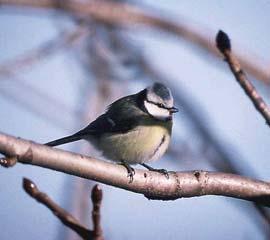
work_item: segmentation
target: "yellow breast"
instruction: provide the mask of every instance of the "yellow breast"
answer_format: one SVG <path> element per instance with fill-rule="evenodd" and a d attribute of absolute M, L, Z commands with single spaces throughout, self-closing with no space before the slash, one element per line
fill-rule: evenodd
<path fill-rule="evenodd" d="M 111 160 L 118 161 L 124 160 L 128 163 L 133 164 L 142 163 L 159 159 L 163 155 L 167 149 L 170 141 L 171 130 L 172 126 L 171 122 L 162 122 L 155 125 L 146 125 L 137 127 L 133 130 L 126 133 L 120 134 L 107 134 L 103 136 L 99 143 L 97 147 L 102 151 L 104 156 Z"/>

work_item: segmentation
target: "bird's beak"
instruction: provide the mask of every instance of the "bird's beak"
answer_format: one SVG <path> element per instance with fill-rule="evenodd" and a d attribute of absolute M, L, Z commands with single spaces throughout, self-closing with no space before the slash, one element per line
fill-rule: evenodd
<path fill-rule="evenodd" d="M 177 109 L 179 108 L 173 107 L 171 108 L 170 109 L 170 113 L 176 113 L 180 110 Z"/>

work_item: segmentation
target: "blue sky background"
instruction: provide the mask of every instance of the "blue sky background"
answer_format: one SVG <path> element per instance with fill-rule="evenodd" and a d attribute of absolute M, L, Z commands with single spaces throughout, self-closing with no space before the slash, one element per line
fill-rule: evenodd
<path fill-rule="evenodd" d="M 269 181 L 269 170 L 270 140 L 269 129 L 233 77 L 226 64 L 220 58 L 220 64 L 215 60 L 201 55 L 192 45 L 165 34 L 140 28 L 136 28 L 127 32 L 129 36 L 159 70 L 175 81 L 173 92 L 181 87 L 201 114 L 204 121 L 234 157 L 239 158 L 238 165 L 244 170 L 246 165 L 251 166 L 259 179 Z M 105 191 L 102 212 L 102 221 L 106 239 L 180 239 L 266 239 L 261 230 L 267 226 L 260 217 L 256 217 L 248 207 L 250 204 L 243 201 L 211 196 L 166 202 L 148 200 L 142 196 L 122 190 L 102 185 Z M 36 102 L 38 108 L 52 116 L 56 123 L 26 109 L 3 93 L 7 92 L 21 96 L 27 101 L 31 101 L 31 95 L 11 78 L 1 75 L 0 90 L 0 131 L 42 143 L 73 132 L 85 125 L 66 109 L 83 109 L 86 103 L 82 102 L 82 89 L 88 78 L 72 54 L 72 50 L 58 52 L 30 68 L 20 71 L 17 78 L 63 103 L 67 108 L 57 109 L 54 105 L 49 106 L 41 101 Z M 270 65 L 270 36 L 267 32 L 270 20 L 270 1 L 169 1 L 149 1 L 141 1 L 142 5 L 159 9 L 168 17 L 180 22 L 184 21 L 191 26 L 206 34 L 212 42 L 218 30 L 221 29 L 228 33 L 232 41 L 233 49 L 242 54 L 254 54 L 263 60 L 264 67 Z M 10 170 L 0 168 L 0 224 L 1 228 L 0 235 L 1 240 L 16 239 L 58 239 L 62 225 L 45 207 L 35 202 L 24 193 L 21 187 L 22 176 L 26 176 L 35 181 L 40 189 L 48 193 L 55 201 L 68 208 L 73 191 L 74 183 L 78 178 L 53 171 L 19 164 Z M 58 35 L 57 21 L 52 14 L 25 14 L 3 9 L 0 12 L 0 59 L 2 63 L 19 55 L 53 38 Z M 154 165 L 176 170 L 189 169 L 198 169 L 213 170 L 208 164 L 197 161 L 191 163 L 185 159 L 178 158 L 170 161 L 165 157 Z M 188 126 L 185 109 L 181 110 L 176 121 L 173 144 L 177 144 L 177 140 L 184 140 L 196 144 L 196 138 Z M 138 77 L 122 95 L 137 91 L 147 85 Z M 269 101 L 269 89 L 254 81 L 268 103 Z M 74 145 L 67 145 L 65 149 L 74 150 Z M 88 82 L 94 86 L 93 82 Z"/>

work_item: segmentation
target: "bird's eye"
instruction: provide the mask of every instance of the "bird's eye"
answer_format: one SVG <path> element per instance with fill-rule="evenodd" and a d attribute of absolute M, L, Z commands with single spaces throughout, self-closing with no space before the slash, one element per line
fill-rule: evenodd
<path fill-rule="evenodd" d="M 164 108 L 164 105 L 160 103 L 159 102 L 158 107 L 163 108 Z"/>

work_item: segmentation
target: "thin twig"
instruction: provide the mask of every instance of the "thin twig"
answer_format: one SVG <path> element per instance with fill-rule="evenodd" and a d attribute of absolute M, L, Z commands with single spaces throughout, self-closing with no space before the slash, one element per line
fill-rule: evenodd
<path fill-rule="evenodd" d="M 25 140 L 16 138 L 5 134 L 0 134 L 0 153 L 10 156 L 17 156 L 19 162 L 34 165 L 67 173 L 73 175 L 93 180 L 130 191 L 142 194 L 151 199 L 168 200 L 173 200 L 184 197 L 186 198 L 207 195 L 217 195 L 230 197 L 252 201 L 270 207 L 270 183 L 265 182 L 237 175 L 223 173 L 202 171 L 182 172 L 170 172 L 169 179 L 156 172 L 137 170 L 132 184 L 127 177 L 126 169 L 121 166 L 89 157 L 49 147 Z"/>
<path fill-rule="evenodd" d="M 11 157 L 6 157 L 0 158 L 0 165 L 6 168 L 13 167 L 17 162 L 17 157 L 15 156 Z"/>
<path fill-rule="evenodd" d="M 100 220 L 101 218 L 100 209 L 102 198 L 102 194 L 103 196 L 102 190 L 98 184 L 96 184 L 93 188 L 92 190 L 91 197 L 93 205 L 92 215 L 93 229 L 93 239 L 98 240 L 103 240 L 104 238 L 102 232 L 101 224 Z"/>
<path fill-rule="evenodd" d="M 41 0 L 37 1 L 31 0 L 0 0 L 0 4 L 10 6 L 16 5 L 15 6 L 51 9 L 59 9 L 80 17 L 91 17 L 98 21 L 127 27 L 134 24 L 139 25 L 144 25 L 152 27 L 174 35 L 181 38 L 185 39 L 194 45 L 204 50 L 217 57 L 219 54 L 214 45 L 204 36 L 196 31 L 189 28 L 183 24 L 177 23 L 170 20 L 158 17 L 147 12 L 137 6 L 136 7 L 131 4 L 101 0 L 94 0 L 85 2 L 81 1 L 67 1 L 59 6 L 55 0 Z M 243 67 L 258 80 L 261 80 L 266 83 L 270 83 L 270 78 L 269 73 L 264 70 L 259 68 L 257 63 L 256 65 L 253 59 L 251 62 L 243 57 L 238 56 Z"/>
<path fill-rule="evenodd" d="M 270 127 L 270 110 L 269 108 L 254 86 L 253 85 L 248 79 L 239 62 L 236 56 L 232 53 L 230 40 L 226 33 L 220 30 L 217 35 L 216 40 L 217 46 L 221 53 L 224 55 L 225 59 L 229 65 L 230 68 L 236 79 L 241 86 L 244 90 L 248 97 L 250 98 L 258 112 L 260 112 L 266 121 L 266 122 Z"/>
<path fill-rule="evenodd" d="M 77 219 L 75 218 L 69 213 L 58 205 L 45 193 L 40 191 L 37 187 L 35 183 L 34 183 L 30 180 L 24 177 L 23 182 L 23 187 L 26 192 L 33 198 L 37 200 L 40 204 L 41 203 L 51 210 L 54 215 L 65 225 L 74 231 L 85 240 L 94 239 L 93 236 L 93 232 L 85 227 L 85 226 L 81 225 Z"/>

